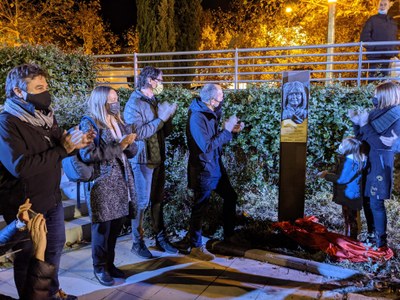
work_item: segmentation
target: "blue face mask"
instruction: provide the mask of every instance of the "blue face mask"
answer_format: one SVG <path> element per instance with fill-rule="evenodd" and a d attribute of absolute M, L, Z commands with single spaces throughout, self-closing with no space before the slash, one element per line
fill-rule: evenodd
<path fill-rule="evenodd" d="M 387 10 L 378 10 L 379 15 L 380 14 L 385 15 L 387 14 Z"/>

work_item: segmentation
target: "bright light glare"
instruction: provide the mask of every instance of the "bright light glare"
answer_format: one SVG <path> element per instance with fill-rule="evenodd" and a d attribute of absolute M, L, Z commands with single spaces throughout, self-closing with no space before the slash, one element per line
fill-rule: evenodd
<path fill-rule="evenodd" d="M 286 11 L 285 9 L 286 13 L 291 13 L 293 11 L 292 7 L 286 7 Z"/>
<path fill-rule="evenodd" d="M 338 1 L 336 0 L 328 0 L 328 3 L 336 3 Z"/>

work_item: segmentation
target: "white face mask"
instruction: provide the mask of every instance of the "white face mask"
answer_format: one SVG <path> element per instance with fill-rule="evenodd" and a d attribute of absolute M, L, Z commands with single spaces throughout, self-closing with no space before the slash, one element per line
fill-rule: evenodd
<path fill-rule="evenodd" d="M 163 84 L 161 83 L 157 83 L 157 86 L 153 89 L 153 93 L 154 95 L 158 95 L 162 93 L 163 89 Z"/>

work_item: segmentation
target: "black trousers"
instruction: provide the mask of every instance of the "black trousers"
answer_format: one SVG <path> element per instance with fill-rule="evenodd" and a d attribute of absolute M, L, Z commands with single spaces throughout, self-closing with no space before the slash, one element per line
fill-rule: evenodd
<path fill-rule="evenodd" d="M 49 289 L 50 295 L 54 295 L 58 291 L 59 287 L 58 273 L 62 251 L 66 240 L 64 220 L 64 211 L 62 203 L 60 202 L 48 210 L 44 216 L 46 220 L 47 234 L 47 246 L 45 252 L 45 261 L 54 265 L 56 269 L 55 276 L 52 280 Z M 20 252 L 16 253 L 14 261 L 14 280 L 19 296 L 22 297 L 27 277 L 28 269 L 32 256 L 34 255 L 33 250 L 33 246 L 28 233 L 26 231 L 22 232 L 18 232 L 13 238 L 15 241 L 20 240 L 24 240 L 13 246 L 13 250 L 21 250 Z M 15 215 L 5 215 L 4 218 L 8 224 L 15 220 Z"/>
<path fill-rule="evenodd" d="M 225 171 L 222 175 L 217 181 L 215 192 L 223 198 L 223 219 L 224 237 L 227 238 L 231 236 L 234 232 L 236 213 L 237 194 L 233 188 Z M 202 244 L 202 231 L 203 219 L 207 212 L 208 205 L 212 190 L 211 188 L 209 189 L 200 188 L 198 189 L 194 189 L 194 205 L 192 209 L 190 224 L 190 240 L 193 247 L 200 247 Z M 210 186 L 215 186 L 215 182 L 210 184 Z M 203 184 L 199 184 L 199 186 L 206 186 Z"/>
<path fill-rule="evenodd" d="M 96 272 L 100 272 L 108 269 L 114 262 L 116 241 L 119 233 L 120 233 L 125 217 L 120 218 L 104 222 L 92 223 L 91 228 L 92 240 L 91 244 L 92 248 L 92 253 L 93 265 Z"/>

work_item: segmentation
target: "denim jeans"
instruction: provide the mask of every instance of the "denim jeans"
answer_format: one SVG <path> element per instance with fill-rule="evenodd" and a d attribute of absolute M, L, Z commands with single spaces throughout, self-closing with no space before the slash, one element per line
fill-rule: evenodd
<path fill-rule="evenodd" d="M 100 272 L 109 269 L 114 263 L 116 242 L 118 235 L 121 231 L 122 225 L 125 219 L 124 217 L 104 222 L 92 223 L 91 228 L 92 240 L 91 244 L 92 248 L 92 255 L 93 265 L 96 272 Z"/>
<path fill-rule="evenodd" d="M 163 201 L 164 195 L 165 173 L 165 166 L 162 164 L 156 168 L 150 168 L 143 164 L 132 164 L 133 174 L 134 172 L 135 187 L 137 195 L 137 203 L 138 211 L 135 219 L 132 219 L 132 234 L 133 242 L 136 243 L 143 238 L 143 225 L 144 213 L 150 202 L 151 204 L 151 212 L 152 226 L 153 230 L 156 235 L 163 231 L 164 231 L 163 214 Z"/>
<path fill-rule="evenodd" d="M 47 232 L 47 245 L 45 253 L 45 261 L 54 265 L 56 269 L 55 275 L 50 286 L 50 291 L 51 295 L 55 294 L 59 288 L 58 272 L 62 250 L 66 241 L 64 219 L 64 211 L 62 203 L 60 202 L 52 208 L 48 210 L 44 217 L 46 220 Z M 14 279 L 20 298 L 22 295 L 27 276 L 27 272 L 30 261 L 33 256 L 33 250 L 31 241 L 29 240 L 17 244 L 12 248 L 16 250 L 22 248 L 22 251 L 16 253 L 14 263 Z M 15 237 L 16 239 L 27 238 L 29 239 L 29 235 L 25 232 L 19 232 Z M 9 223 L 15 219 L 15 215 L 5 217 L 6 222 Z"/>
<path fill-rule="evenodd" d="M 234 232 L 236 212 L 237 195 L 230 182 L 227 175 L 224 171 L 222 175 L 218 180 L 218 184 L 217 182 L 215 192 L 223 198 L 223 219 L 224 237 L 227 238 L 231 236 Z M 212 190 L 196 189 L 194 192 L 194 205 L 192 209 L 189 232 L 191 245 L 194 247 L 200 247 L 202 244 L 202 231 L 203 219 L 207 212 L 208 205 Z M 215 184 L 210 184 L 210 186 L 215 186 Z"/>
<path fill-rule="evenodd" d="M 387 218 L 385 204 L 383 199 L 377 199 L 371 196 L 370 201 L 370 206 L 372 211 L 375 229 L 375 232 L 377 247 L 381 247 L 386 245 L 387 243 L 387 237 L 386 233 L 387 225 Z"/>

